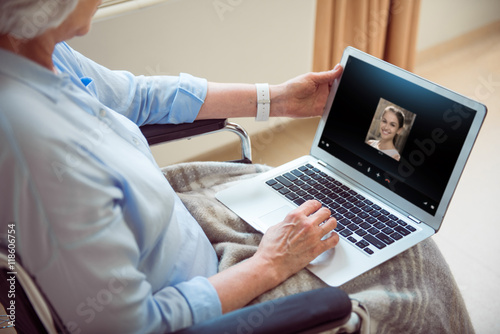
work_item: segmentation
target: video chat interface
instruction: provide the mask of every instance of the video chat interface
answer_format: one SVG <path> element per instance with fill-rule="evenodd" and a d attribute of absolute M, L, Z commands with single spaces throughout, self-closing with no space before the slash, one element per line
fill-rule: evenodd
<path fill-rule="evenodd" d="M 429 213 L 434 214 L 445 190 L 473 119 L 475 111 L 436 93 L 409 82 L 351 56 L 346 65 L 330 113 L 318 146 Z M 381 115 L 387 106 L 392 106 L 402 111 L 405 117 L 405 126 L 395 140 L 396 156 L 393 151 L 384 152 L 367 143 L 381 139 Z"/>

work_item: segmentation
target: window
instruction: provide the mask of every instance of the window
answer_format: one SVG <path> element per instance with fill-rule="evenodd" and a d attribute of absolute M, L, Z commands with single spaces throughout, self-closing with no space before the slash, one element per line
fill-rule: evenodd
<path fill-rule="evenodd" d="M 139 9 L 146 8 L 169 0 L 103 0 L 95 16 L 94 17 L 94 21 L 98 21 L 104 19 L 131 12 Z"/>
<path fill-rule="evenodd" d="M 98 7 L 101 8 L 106 7 L 114 5 L 121 3 L 131 1 L 129 0 L 103 0 L 101 5 Z"/>

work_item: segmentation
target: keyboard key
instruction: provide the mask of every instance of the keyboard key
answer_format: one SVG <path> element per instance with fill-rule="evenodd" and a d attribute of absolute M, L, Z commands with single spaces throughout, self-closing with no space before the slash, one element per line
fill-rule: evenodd
<path fill-rule="evenodd" d="M 359 217 L 355 217 L 355 214 L 351 212 L 347 212 L 343 214 L 345 215 L 344 216 L 348 219 L 358 218 Z"/>
<path fill-rule="evenodd" d="M 337 226 L 334 230 L 338 232 L 339 232 L 345 229 L 345 226 L 342 224 L 338 222 L 337 225 Z"/>
<path fill-rule="evenodd" d="M 377 238 L 381 240 L 386 244 L 391 244 L 395 241 L 384 233 L 380 233 L 376 235 Z"/>
<path fill-rule="evenodd" d="M 292 174 L 297 177 L 300 177 L 304 175 L 300 170 L 296 169 L 290 172 L 292 173 Z"/>
<path fill-rule="evenodd" d="M 409 235 L 411 232 L 404 228 L 405 227 L 399 226 L 397 226 L 393 229 L 402 235 L 405 236 Z"/>
<path fill-rule="evenodd" d="M 399 239 L 403 238 L 403 236 L 397 232 L 395 232 L 390 235 L 394 240 L 401 240 Z"/>
<path fill-rule="evenodd" d="M 279 190 L 283 188 L 284 186 L 281 184 L 279 183 L 277 183 L 273 185 L 272 188 L 276 190 Z"/>
<path fill-rule="evenodd" d="M 395 231 L 389 227 L 386 227 L 382 229 L 382 232 L 388 235 L 392 234 Z"/>
<path fill-rule="evenodd" d="M 355 224 L 352 224 L 352 223 L 348 225 L 347 224 L 346 228 L 354 232 L 355 231 L 359 229 L 359 226 Z"/>
<path fill-rule="evenodd" d="M 300 177 L 301 180 L 305 182 L 309 181 L 310 180 L 312 179 L 308 176 L 306 175 L 304 175 Z"/>
<path fill-rule="evenodd" d="M 328 197 L 324 199 L 323 202 L 325 204 L 329 204 L 333 202 L 333 200 L 329 197 Z"/>
<path fill-rule="evenodd" d="M 359 226 L 364 229 L 366 230 L 367 229 L 371 228 L 371 225 L 365 222 L 364 222 L 359 225 Z"/>
<path fill-rule="evenodd" d="M 415 228 L 410 225 L 409 225 L 405 227 L 407 228 L 405 229 L 411 230 L 409 231 L 414 232 L 417 230 Z"/>
<path fill-rule="evenodd" d="M 277 192 L 282 193 L 280 194 L 284 195 L 290 192 L 290 190 L 286 188 L 284 188 L 284 187 Z"/>
<path fill-rule="evenodd" d="M 359 195 L 358 194 L 357 192 L 351 189 L 348 191 L 350 195 L 355 196 Z"/>
<path fill-rule="evenodd" d="M 367 205 L 363 202 L 361 201 L 357 201 L 359 202 L 355 202 L 354 205 L 359 208 L 361 209 L 365 206 Z"/>
<path fill-rule="evenodd" d="M 374 211 L 373 210 L 373 208 L 371 206 L 367 205 L 363 207 L 362 210 L 366 212 Z"/>
<path fill-rule="evenodd" d="M 387 216 L 380 216 L 379 215 L 378 220 L 382 222 L 386 222 L 390 220 L 389 219 Z"/>
<path fill-rule="evenodd" d="M 331 210 L 333 209 L 335 210 L 341 207 L 340 206 L 339 204 L 334 202 L 335 203 L 331 203 L 329 206 L 329 207 Z"/>
<path fill-rule="evenodd" d="M 369 216 L 368 214 L 364 212 L 360 212 L 358 215 L 360 218 L 365 219 L 369 217 Z"/>
<path fill-rule="evenodd" d="M 354 205 L 353 204 L 348 202 L 349 203 L 345 203 L 343 206 L 347 209 L 349 209 L 353 208 Z"/>
<path fill-rule="evenodd" d="M 397 222 L 396 224 L 395 222 L 391 220 L 391 221 L 386 222 L 386 225 L 392 228 L 395 228 L 393 227 L 397 226 Z"/>
<path fill-rule="evenodd" d="M 321 184 L 324 185 L 328 184 L 328 181 L 326 179 L 322 178 L 316 180 Z"/>
<path fill-rule="evenodd" d="M 365 221 L 371 224 L 374 224 L 378 222 L 377 219 L 376 219 L 373 217 L 368 217 L 364 220 L 367 220 Z"/>
<path fill-rule="evenodd" d="M 283 176 L 287 179 L 292 182 L 295 182 L 297 179 L 297 177 L 296 177 L 290 173 L 285 173 Z"/>
<path fill-rule="evenodd" d="M 320 201 L 324 199 L 325 197 L 326 199 L 326 195 L 325 195 L 320 192 L 316 195 L 316 199 L 320 200 Z"/>
<path fill-rule="evenodd" d="M 347 229 L 345 229 L 341 231 L 340 234 L 341 235 L 345 237 L 347 237 L 353 234 L 353 232 Z"/>
<path fill-rule="evenodd" d="M 387 246 L 386 245 L 384 242 L 374 236 L 368 234 L 363 238 L 378 249 L 382 249 Z"/>
<path fill-rule="evenodd" d="M 357 217 L 355 217 L 351 219 L 352 222 L 356 224 L 360 224 L 365 222 L 361 219 L 362 218 Z M 345 215 L 346 217 L 348 216 L 346 215 Z"/>
<path fill-rule="evenodd" d="M 361 212 L 361 209 L 357 208 L 358 207 L 354 207 L 349 210 L 355 214 L 359 214 L 357 213 Z"/>
<path fill-rule="evenodd" d="M 374 251 L 367 247 L 363 249 L 365 252 L 371 255 L 374 254 Z"/>
<path fill-rule="evenodd" d="M 364 230 L 360 228 L 361 229 L 356 230 L 355 233 L 356 234 L 362 237 L 363 236 L 364 236 L 369 232 L 367 232 Z"/>
<path fill-rule="evenodd" d="M 369 243 L 364 240 L 360 240 L 357 244 L 356 242 L 356 245 L 361 248 L 364 248 L 369 246 Z"/>
<path fill-rule="evenodd" d="M 301 196 L 305 196 L 307 194 L 304 190 L 300 190 L 296 192 L 297 194 L 297 195 Z"/>
<path fill-rule="evenodd" d="M 354 237 L 350 236 L 346 239 L 353 243 L 356 243 L 357 241 Z"/>
<path fill-rule="evenodd" d="M 303 180 L 298 179 L 298 180 L 294 182 L 296 186 L 302 186 L 306 184 L 302 181 Z"/>
<path fill-rule="evenodd" d="M 407 226 L 408 224 L 402 220 L 398 219 L 397 222 L 399 225 L 403 226 Z"/>
<path fill-rule="evenodd" d="M 278 181 L 285 186 L 288 187 L 292 186 L 293 184 L 288 180 L 284 177 L 283 176 L 279 176 L 277 177 L 276 178 L 277 182 Z"/>
<path fill-rule="evenodd" d="M 299 206 L 303 204 L 303 202 L 304 204 L 306 200 L 302 198 L 299 198 L 293 201 L 296 205 L 298 205 Z"/>
<path fill-rule="evenodd" d="M 270 186 L 272 186 L 276 184 L 278 182 L 274 179 L 272 179 L 266 182 L 266 184 Z"/>
<path fill-rule="evenodd" d="M 315 181 L 322 180 L 322 177 L 318 174 L 312 174 L 314 175 L 310 175 L 312 179 L 317 180 Z"/>
<path fill-rule="evenodd" d="M 341 207 L 337 209 L 337 212 L 341 214 L 346 214 L 344 213 L 348 212 L 348 210 L 342 207 Z"/>

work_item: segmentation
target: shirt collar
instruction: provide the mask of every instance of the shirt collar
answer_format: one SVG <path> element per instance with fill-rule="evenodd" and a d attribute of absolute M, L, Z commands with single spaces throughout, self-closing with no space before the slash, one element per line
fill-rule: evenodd
<path fill-rule="evenodd" d="M 58 75 L 30 60 L 26 58 L 1 48 L 0 49 L 0 59 L 3 59 L 0 63 L 0 75 L 5 75 L 15 80 L 19 81 L 43 94 L 52 100 L 56 102 L 61 94 L 61 89 L 65 81 L 69 79 L 65 74 Z"/>

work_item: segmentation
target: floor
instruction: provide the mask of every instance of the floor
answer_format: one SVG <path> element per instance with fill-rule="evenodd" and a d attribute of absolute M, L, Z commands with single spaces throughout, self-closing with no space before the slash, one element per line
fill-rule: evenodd
<path fill-rule="evenodd" d="M 448 211 L 442 228 L 434 237 L 451 268 L 462 293 L 477 333 L 500 333 L 500 243 L 497 238 L 500 233 L 500 219 L 495 206 L 500 198 L 500 153 L 498 135 L 500 128 L 500 32 L 496 32 L 458 49 L 449 52 L 423 64 L 418 65 L 415 72 L 419 75 L 479 101 L 488 106 L 488 114 Z M 254 162 L 275 166 L 296 157 L 308 153 L 318 120 L 313 118 L 280 124 L 274 129 L 252 136 L 253 156 Z M 222 160 L 234 158 L 235 146 L 198 157 L 197 160 Z"/>

